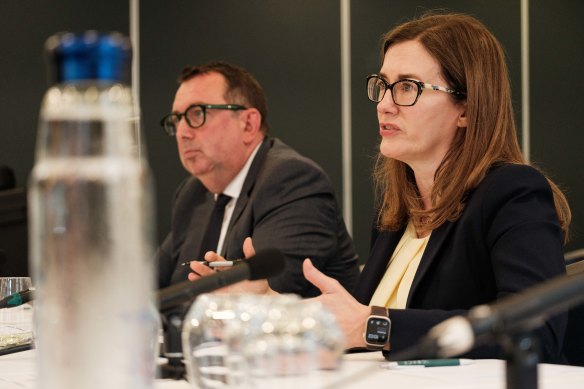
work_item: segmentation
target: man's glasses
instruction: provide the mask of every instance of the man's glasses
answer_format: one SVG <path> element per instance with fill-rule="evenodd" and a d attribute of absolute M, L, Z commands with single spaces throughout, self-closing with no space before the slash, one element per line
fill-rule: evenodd
<path fill-rule="evenodd" d="M 380 102 L 383 98 L 387 90 L 390 90 L 392 98 L 395 104 L 399 106 L 411 106 L 415 105 L 424 89 L 428 89 L 441 91 L 459 96 L 464 96 L 465 94 L 452 89 L 423 82 L 411 79 L 402 79 L 390 84 L 379 75 L 374 74 L 367 77 L 367 90 L 368 98 L 374 102 Z"/>
<path fill-rule="evenodd" d="M 195 128 L 201 127 L 205 123 L 206 117 L 206 111 L 209 109 L 230 110 L 235 111 L 248 109 L 245 106 L 233 104 L 195 104 L 190 106 L 182 113 L 171 113 L 163 118 L 160 123 L 163 128 L 168 135 L 172 136 L 176 135 L 178 123 L 184 117 L 188 127 Z"/>

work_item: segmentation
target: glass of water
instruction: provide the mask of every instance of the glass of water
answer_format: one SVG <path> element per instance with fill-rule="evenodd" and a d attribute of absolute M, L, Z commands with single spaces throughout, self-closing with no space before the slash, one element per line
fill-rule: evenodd
<path fill-rule="evenodd" d="M 21 292 L 30 289 L 32 286 L 31 277 L 0 277 L 0 299 L 3 299 L 18 292 Z"/>
<path fill-rule="evenodd" d="M 341 359 L 344 349 L 344 337 L 333 315 L 319 302 L 310 299 L 294 301 L 275 301 L 269 305 L 262 326 L 251 332 L 242 341 L 242 353 L 247 364 L 249 386 L 258 389 L 268 388 L 289 389 L 297 389 L 301 387 L 322 387 L 320 370 L 334 370 L 340 368 Z"/>
<path fill-rule="evenodd" d="M 334 318 L 320 303 L 313 300 L 302 300 L 296 295 L 275 295 L 263 296 L 247 294 L 234 295 L 222 294 L 200 295 L 190 309 L 183 323 L 183 348 L 189 380 L 199 388 L 214 388 L 297 389 L 301 387 L 320 387 L 318 370 L 339 368 L 344 340 Z"/>
<path fill-rule="evenodd" d="M 269 308 L 278 302 L 289 301 L 296 301 L 300 298 L 294 295 L 266 296 L 250 294 L 205 294 L 198 297 L 190 309 L 184 320 L 182 333 L 183 353 L 185 357 L 188 379 L 200 388 L 218 388 L 222 387 L 237 388 L 243 388 L 248 387 L 248 381 L 247 362 L 243 354 L 243 347 L 247 339 L 255 335 L 266 322 Z"/>

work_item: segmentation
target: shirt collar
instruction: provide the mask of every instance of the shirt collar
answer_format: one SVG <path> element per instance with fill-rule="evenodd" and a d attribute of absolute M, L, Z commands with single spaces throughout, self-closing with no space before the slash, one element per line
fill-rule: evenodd
<path fill-rule="evenodd" d="M 235 199 L 239 197 L 247 175 L 249 171 L 251 165 L 262 143 L 261 141 L 255 148 L 248 159 L 243 167 L 236 176 L 227 186 L 223 192 L 223 194 L 227 195 Z"/>

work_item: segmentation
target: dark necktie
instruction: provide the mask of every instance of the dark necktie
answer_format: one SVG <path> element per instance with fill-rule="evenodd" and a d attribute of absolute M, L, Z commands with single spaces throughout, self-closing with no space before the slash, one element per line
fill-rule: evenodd
<path fill-rule="evenodd" d="M 222 194 L 220 194 L 217 198 L 202 241 L 199 258 L 201 261 L 204 257 L 204 254 L 208 251 L 216 251 L 217 249 L 219 239 L 224 215 L 225 207 L 232 197 Z"/>

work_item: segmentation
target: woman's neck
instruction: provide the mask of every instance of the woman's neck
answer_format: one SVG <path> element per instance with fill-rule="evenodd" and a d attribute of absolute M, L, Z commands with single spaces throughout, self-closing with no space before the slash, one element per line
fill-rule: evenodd
<path fill-rule="evenodd" d="M 432 208 L 432 201 L 431 199 L 434 180 L 433 174 L 432 176 L 421 177 L 416 173 L 416 184 L 422 200 L 423 204 L 425 210 L 428 210 Z"/>

